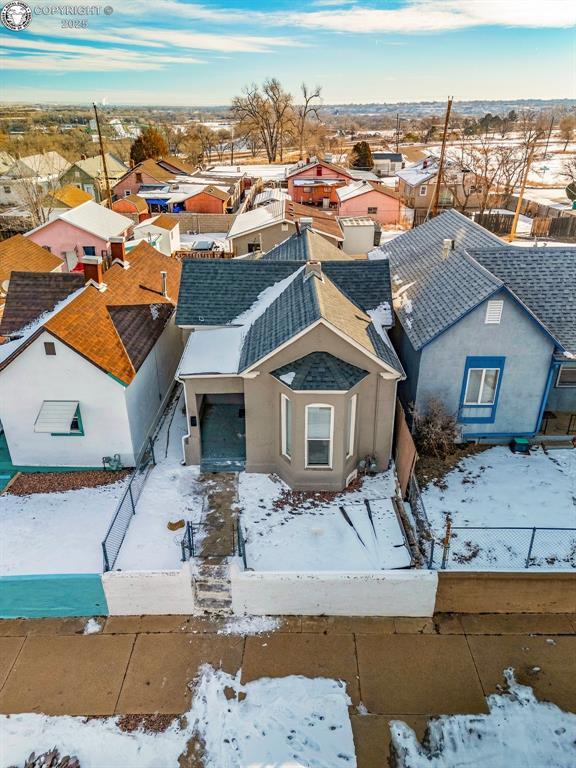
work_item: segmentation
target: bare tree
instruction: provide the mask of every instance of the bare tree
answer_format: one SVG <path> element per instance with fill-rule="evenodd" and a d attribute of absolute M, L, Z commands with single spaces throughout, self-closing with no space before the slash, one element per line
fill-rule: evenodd
<path fill-rule="evenodd" d="M 225 153 L 230 150 L 232 137 L 231 132 L 225 129 L 220 129 L 215 132 L 215 137 L 214 148 L 219 162 L 223 161 Z"/>
<path fill-rule="evenodd" d="M 303 160 L 303 150 L 305 130 L 311 116 L 315 117 L 317 121 L 319 120 L 318 109 L 318 105 L 313 103 L 315 99 L 320 99 L 321 95 L 321 87 L 317 85 L 314 89 L 310 89 L 303 81 L 301 88 L 303 103 L 296 108 L 296 118 L 299 147 L 299 159 Z"/>
<path fill-rule="evenodd" d="M 264 81 L 261 87 L 254 84 L 244 89 L 243 95 L 235 97 L 232 101 L 232 112 L 237 121 L 241 122 L 245 120 L 252 122 L 259 132 L 266 155 L 270 163 L 275 162 L 279 152 L 283 145 L 283 135 L 286 131 L 292 118 L 292 96 L 284 90 L 277 78 L 271 78 Z"/>
<path fill-rule="evenodd" d="M 576 115 L 572 114 L 567 114 L 561 118 L 559 125 L 560 133 L 562 139 L 565 143 L 562 151 L 566 151 L 568 144 L 573 138 L 576 128 Z"/>

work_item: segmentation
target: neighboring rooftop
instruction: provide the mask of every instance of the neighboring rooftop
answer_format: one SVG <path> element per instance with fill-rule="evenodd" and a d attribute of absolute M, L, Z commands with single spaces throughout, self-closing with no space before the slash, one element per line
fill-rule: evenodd
<path fill-rule="evenodd" d="M 438 172 L 438 159 L 434 156 L 430 155 L 417 162 L 413 165 L 400 170 L 396 172 L 396 176 L 408 184 L 413 187 L 417 186 L 428 181 L 436 176 Z"/>
<path fill-rule="evenodd" d="M 312 219 L 311 229 L 339 241 L 343 240 L 343 235 L 337 218 L 331 213 L 309 206 L 297 204 L 286 198 L 237 215 L 228 233 L 228 237 L 232 238 L 258 231 L 264 228 L 284 222 L 296 223 L 303 219 Z"/>
<path fill-rule="evenodd" d="M 62 259 L 20 234 L 18 234 L 0 242 L 0 286 L 5 280 L 9 280 L 12 271 L 27 272 L 51 272 L 61 267 L 64 263 Z"/>
<path fill-rule="evenodd" d="M 93 201 L 89 201 L 62 213 L 46 224 L 39 225 L 33 232 L 58 220 L 64 221 L 68 223 L 105 240 L 122 234 L 133 225 L 132 220 Z"/>
<path fill-rule="evenodd" d="M 20 158 L 15 161 L 13 166 L 6 171 L 6 175 L 11 176 L 15 178 L 22 175 L 31 177 L 44 178 L 46 179 L 60 176 L 71 164 L 55 150 L 42 153 L 36 154 Z"/>
<path fill-rule="evenodd" d="M 13 271 L 11 277 L 5 303 L 4 311 L 0 325 L 0 333 L 4 336 L 14 335 L 43 315 L 53 310 L 55 306 L 84 285 L 84 275 L 75 273 L 47 272 L 29 272 Z"/>
<path fill-rule="evenodd" d="M 147 219 L 140 223 L 140 226 L 152 225 L 159 228 L 170 231 L 178 225 L 178 221 L 176 217 L 163 213 L 157 216 Z"/>
<path fill-rule="evenodd" d="M 68 184 L 51 193 L 46 200 L 46 207 L 63 208 L 72 208 L 94 199 L 92 195 L 80 188 L 72 184 Z"/>
<path fill-rule="evenodd" d="M 91 177 L 96 179 L 104 176 L 102 159 L 100 154 L 95 156 L 86 158 L 76 161 L 73 165 L 78 167 Z M 116 180 L 126 173 L 128 169 L 126 165 L 117 157 L 113 153 L 105 152 L 106 168 L 109 178 Z"/>
<path fill-rule="evenodd" d="M 388 160 L 391 162 L 403 162 L 403 154 L 399 153 L 377 150 L 372 152 L 372 156 L 374 160 Z"/>
<path fill-rule="evenodd" d="M 307 227 L 300 230 L 262 256 L 262 260 L 271 261 L 314 261 L 337 260 L 348 260 L 352 258 L 321 235 Z"/>
<path fill-rule="evenodd" d="M 341 203 L 342 202 L 360 196 L 369 192 L 377 192 L 397 200 L 399 196 L 395 190 L 376 182 L 367 180 L 360 180 L 339 188 L 335 191 Z"/>

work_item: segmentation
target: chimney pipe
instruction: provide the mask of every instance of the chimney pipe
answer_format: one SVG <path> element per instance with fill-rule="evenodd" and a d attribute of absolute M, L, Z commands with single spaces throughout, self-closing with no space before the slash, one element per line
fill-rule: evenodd
<path fill-rule="evenodd" d="M 451 239 L 444 239 L 442 246 L 442 258 L 445 259 L 449 258 L 450 253 L 454 246 L 454 241 Z"/>
<path fill-rule="evenodd" d="M 302 231 L 306 229 L 311 229 L 313 224 L 313 218 L 311 217 L 300 217 L 299 222 L 299 227 L 300 231 Z"/>
<path fill-rule="evenodd" d="M 125 256 L 125 237 L 111 237 L 109 240 L 110 244 L 111 254 L 111 258 L 112 262 L 117 261 L 121 262 L 124 266 L 126 261 Z"/>
<path fill-rule="evenodd" d="M 305 267 L 304 280 L 308 280 L 312 277 L 315 277 L 322 281 L 323 281 L 322 265 L 320 261 L 315 261 L 311 260 L 306 263 Z"/>
<path fill-rule="evenodd" d="M 161 270 L 162 286 L 162 295 L 163 297 L 168 298 L 167 282 L 167 272 L 163 270 L 162 272 Z"/>
<path fill-rule="evenodd" d="M 90 256 L 84 255 L 82 261 L 83 268 L 86 284 L 91 280 L 99 286 L 103 285 L 103 261 L 102 256 Z"/>

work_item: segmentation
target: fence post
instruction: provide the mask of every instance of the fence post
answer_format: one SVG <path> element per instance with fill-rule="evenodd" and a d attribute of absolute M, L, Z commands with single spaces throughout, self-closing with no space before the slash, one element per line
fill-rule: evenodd
<path fill-rule="evenodd" d="M 535 526 L 532 530 L 531 538 L 529 546 L 528 553 L 526 560 L 525 568 L 527 569 L 530 567 L 530 563 L 532 551 L 536 533 L 536 528 Z"/>
<path fill-rule="evenodd" d="M 445 569 L 447 563 L 450 546 L 451 535 L 451 531 L 452 523 L 450 517 L 448 517 L 446 527 L 446 531 L 443 543 L 443 554 L 442 558 L 441 569 Z"/>
<path fill-rule="evenodd" d="M 432 538 L 431 543 L 430 552 L 428 564 L 428 568 L 431 570 L 433 569 L 434 561 L 435 544 L 435 540 L 433 539 Z"/>
<path fill-rule="evenodd" d="M 152 465 L 156 465 L 155 455 L 154 448 L 154 441 L 150 435 L 149 440 L 149 445 L 151 453 L 152 461 Z"/>
<path fill-rule="evenodd" d="M 107 553 L 105 541 L 101 543 L 103 554 L 104 568 L 104 572 L 108 572 L 110 569 L 109 565 L 109 561 Z"/>
<path fill-rule="evenodd" d="M 132 508 L 132 514 L 135 515 L 136 513 L 134 501 L 132 491 L 132 482 L 130 481 L 128 488 L 129 495 Z"/>

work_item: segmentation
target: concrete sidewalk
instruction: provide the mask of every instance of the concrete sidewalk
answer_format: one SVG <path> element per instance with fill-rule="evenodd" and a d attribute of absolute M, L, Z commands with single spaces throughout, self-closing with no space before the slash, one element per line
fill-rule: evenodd
<path fill-rule="evenodd" d="M 241 668 L 243 682 L 263 677 L 295 674 L 343 679 L 353 702 L 351 713 L 359 768 L 381 768 L 389 749 L 389 719 L 404 719 L 422 735 L 429 717 L 437 714 L 486 712 L 485 696 L 495 691 L 506 667 L 514 667 L 518 681 L 532 686 L 539 698 L 552 701 L 563 709 L 576 711 L 576 617 L 565 615 L 438 615 L 433 619 L 287 617 L 275 633 L 248 637 L 218 633 L 226 620 L 176 616 L 108 617 L 100 634 L 82 635 L 86 619 L 0 620 L 0 713 L 39 712 L 56 715 L 162 714 L 179 714 L 187 711 L 190 701 L 189 681 L 194 678 L 201 663 L 209 663 L 234 673 Z M 369 714 L 360 716 L 356 708 L 362 702 Z"/>

